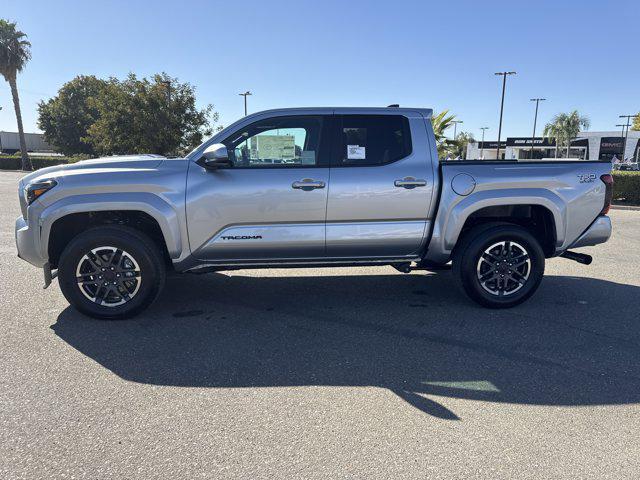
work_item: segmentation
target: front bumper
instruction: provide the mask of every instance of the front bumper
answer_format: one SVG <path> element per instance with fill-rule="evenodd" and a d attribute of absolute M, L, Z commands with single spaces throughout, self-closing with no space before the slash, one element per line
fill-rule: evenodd
<path fill-rule="evenodd" d="M 600 215 L 590 226 L 569 248 L 574 248 L 591 246 L 606 242 L 610 238 L 612 231 L 612 226 L 610 218 L 605 215 Z"/>
<path fill-rule="evenodd" d="M 19 257 L 37 267 L 42 268 L 47 262 L 47 258 L 43 258 L 40 247 L 39 227 L 29 226 L 22 216 L 15 221 L 15 237 L 18 254 Z"/>

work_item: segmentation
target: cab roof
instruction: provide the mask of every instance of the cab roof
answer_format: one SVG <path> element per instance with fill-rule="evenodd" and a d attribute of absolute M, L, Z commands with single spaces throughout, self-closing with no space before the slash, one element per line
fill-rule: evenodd
<path fill-rule="evenodd" d="M 395 113 L 400 114 L 418 113 L 427 118 L 432 118 L 433 109 L 427 108 L 421 108 L 399 107 L 391 106 L 389 107 L 298 107 L 273 109 L 256 112 L 250 115 L 265 114 L 281 114 L 286 112 L 312 114 L 314 113 L 319 114 L 391 114 Z"/>

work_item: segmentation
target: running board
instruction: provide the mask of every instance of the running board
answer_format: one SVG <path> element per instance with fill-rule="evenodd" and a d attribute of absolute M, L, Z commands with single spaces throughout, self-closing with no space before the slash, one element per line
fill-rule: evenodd
<path fill-rule="evenodd" d="M 253 263 L 204 263 L 178 270 L 179 272 L 190 273 L 199 273 L 200 271 L 207 273 L 218 271 L 234 270 L 255 269 L 265 268 L 269 269 L 292 268 L 326 268 L 366 266 L 377 266 L 396 265 L 409 263 L 406 258 L 391 258 L 387 259 L 377 259 L 373 260 L 369 259 L 353 260 L 328 260 L 304 261 L 289 260 L 291 261 L 257 261 Z M 411 261 L 418 261 L 417 257 L 415 260 L 411 259 Z"/>

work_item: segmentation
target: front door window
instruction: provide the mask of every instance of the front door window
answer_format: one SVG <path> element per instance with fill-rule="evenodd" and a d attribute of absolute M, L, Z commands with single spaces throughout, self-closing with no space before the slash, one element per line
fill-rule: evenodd
<path fill-rule="evenodd" d="M 233 167 L 256 168 L 281 168 L 301 166 L 317 166 L 319 162 L 323 119 L 319 116 L 301 116 L 297 117 L 277 117 L 256 122 L 236 132 L 222 142 L 227 148 Z"/>

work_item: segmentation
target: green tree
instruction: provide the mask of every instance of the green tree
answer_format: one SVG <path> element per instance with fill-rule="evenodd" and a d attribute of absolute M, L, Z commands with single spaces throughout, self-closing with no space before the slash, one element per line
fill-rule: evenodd
<path fill-rule="evenodd" d="M 218 116 L 213 110 L 213 105 L 208 105 L 201 109 L 196 108 L 195 88 L 163 73 L 154 75 L 151 79 L 144 78 L 139 79 L 132 73 L 123 81 L 113 78 L 109 79 L 99 95 L 89 99 L 89 105 L 99 113 L 96 121 L 88 128 L 87 135 L 82 140 L 91 145 L 98 154 L 151 153 L 166 155 L 182 154 L 201 143 L 205 135 L 210 135 L 212 131 L 211 124 L 217 122 Z"/>
<path fill-rule="evenodd" d="M 0 19 L 0 72 L 9 84 L 11 90 L 17 122 L 20 143 L 22 170 L 31 170 L 32 168 L 30 160 L 28 156 L 27 151 L 18 93 L 17 84 L 17 74 L 21 72 L 31 57 L 30 49 L 31 45 L 26 39 L 26 34 L 16 29 L 16 23 Z"/>
<path fill-rule="evenodd" d="M 444 110 L 436 115 L 435 111 L 431 119 L 437 146 L 437 149 L 439 158 L 444 158 L 455 146 L 455 142 L 447 138 L 446 139 L 445 131 L 452 125 L 452 121 L 456 118 L 454 114 L 449 114 L 449 110 Z"/>
<path fill-rule="evenodd" d="M 38 106 L 39 115 L 38 126 L 44 133 L 46 140 L 58 150 L 66 155 L 81 154 L 95 155 L 95 152 L 91 144 L 84 141 L 88 134 L 88 130 L 98 119 L 100 114 L 92 99 L 99 97 L 105 89 L 108 82 L 92 76 L 79 76 L 64 84 L 57 96 L 45 102 L 41 101 Z"/>
<path fill-rule="evenodd" d="M 458 155 L 461 158 L 465 158 L 468 144 L 475 142 L 473 134 L 468 132 L 461 132 L 456 135 L 455 141 L 454 154 L 457 158 Z"/>
<path fill-rule="evenodd" d="M 640 113 L 638 113 L 634 118 L 633 127 L 632 125 L 632 130 L 640 131 Z"/>
<path fill-rule="evenodd" d="M 571 140 L 575 138 L 582 129 L 588 129 L 590 125 L 590 121 L 588 117 L 581 115 L 575 110 L 569 113 L 560 113 L 555 115 L 552 119 L 550 123 L 546 124 L 543 134 L 544 137 L 556 139 L 556 147 L 555 156 L 557 157 L 559 148 L 566 148 L 566 156 L 569 157 L 569 153 Z"/>

